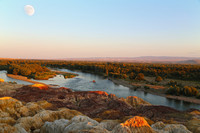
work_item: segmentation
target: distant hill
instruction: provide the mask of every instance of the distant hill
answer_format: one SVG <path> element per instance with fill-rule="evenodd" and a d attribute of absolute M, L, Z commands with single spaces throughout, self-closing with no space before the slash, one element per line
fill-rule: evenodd
<path fill-rule="evenodd" d="M 186 60 L 177 62 L 177 63 L 184 64 L 200 64 L 200 59 L 196 60 Z"/>
<path fill-rule="evenodd" d="M 80 61 L 98 61 L 115 62 L 128 62 L 145 63 L 172 63 L 177 64 L 175 63 L 180 64 L 200 64 L 200 57 L 177 57 L 161 56 L 143 56 L 141 57 L 101 57 L 85 58 L 66 58 L 61 60 L 65 60 Z"/>
<path fill-rule="evenodd" d="M 108 62 L 122 62 L 139 63 L 164 63 L 181 64 L 200 64 L 200 57 L 179 57 L 161 56 L 142 56 L 140 57 L 100 57 L 82 58 L 73 58 L 55 59 L 45 59 L 48 60 L 58 60 L 75 61 L 91 61 Z M 9 58 L 0 58 L 0 60 L 13 60 L 15 59 Z M 39 60 L 46 60 L 44 59 L 36 59 Z"/>

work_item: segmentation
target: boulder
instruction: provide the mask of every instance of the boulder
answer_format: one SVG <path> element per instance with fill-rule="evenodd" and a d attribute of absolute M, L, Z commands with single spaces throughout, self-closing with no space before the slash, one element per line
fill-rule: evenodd
<path fill-rule="evenodd" d="M 16 126 L 11 126 L 7 124 L 3 123 L 0 123 L 0 133 L 27 133 L 22 127 Z"/>
<path fill-rule="evenodd" d="M 9 115 L 10 116 L 14 118 L 15 119 L 21 117 L 21 115 L 19 111 L 22 106 L 23 108 L 23 106 L 22 102 L 19 101 L 13 98 L 9 97 L 3 97 L 1 98 L 0 99 L 0 109 L 4 112 L 8 113 Z"/>
<path fill-rule="evenodd" d="M 63 133 L 64 130 L 67 125 L 68 125 L 69 121 L 70 120 L 63 119 L 59 119 L 61 120 L 57 120 L 53 122 L 45 122 L 45 123 L 42 127 L 40 131 L 40 133 Z"/>
<path fill-rule="evenodd" d="M 129 96 L 124 100 L 131 105 L 131 106 L 136 107 L 143 105 L 143 106 L 146 105 L 151 105 L 151 104 L 138 97 L 134 96 Z"/>
<path fill-rule="evenodd" d="M 108 131 L 104 128 L 96 121 L 86 116 L 83 116 L 80 115 L 76 116 L 69 121 L 70 120 L 63 119 L 57 120 L 53 122 L 45 122 L 45 123 L 40 130 L 41 133 L 109 133 L 109 131 Z"/>
<path fill-rule="evenodd" d="M 103 128 L 109 130 L 107 131 L 112 131 L 114 127 L 118 125 L 120 122 L 119 120 L 104 120 L 100 122 L 99 126 Z"/>
<path fill-rule="evenodd" d="M 129 119 L 125 121 L 125 122 L 118 125 L 112 130 L 112 133 L 154 133 L 153 129 L 151 128 L 147 122 L 143 117 L 136 116 L 134 117 Z"/>
<path fill-rule="evenodd" d="M 158 122 L 154 124 L 151 126 L 155 131 L 156 131 L 160 133 L 193 133 L 189 131 L 184 125 L 180 124 L 165 124 L 162 122 Z"/>
<path fill-rule="evenodd" d="M 5 82 L 3 81 L 5 80 L 0 78 L 0 82 Z"/>
<path fill-rule="evenodd" d="M 32 117 L 28 116 L 29 117 L 23 117 L 17 120 L 16 124 L 22 127 L 28 132 L 30 132 L 32 130 L 40 129 L 44 124 L 46 122 L 52 122 L 59 119 L 70 119 L 77 115 L 83 115 L 79 112 L 74 110 L 66 109 L 61 109 L 57 111 L 44 110 L 38 113 Z"/>
<path fill-rule="evenodd" d="M 200 133 L 200 119 L 194 118 L 196 119 L 193 119 L 187 122 L 186 125 L 187 128 L 194 133 Z"/>

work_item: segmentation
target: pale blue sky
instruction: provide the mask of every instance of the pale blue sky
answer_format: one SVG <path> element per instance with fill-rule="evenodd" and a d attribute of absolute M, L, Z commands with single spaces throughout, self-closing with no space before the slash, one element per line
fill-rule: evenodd
<path fill-rule="evenodd" d="M 0 57 L 25 58 L 54 58 L 77 57 L 124 57 L 147 56 L 190 56 L 200 57 L 200 0 L 0 0 Z M 35 9 L 35 13 L 33 16 L 29 16 L 25 13 L 24 8 L 25 5 L 32 5 Z"/>

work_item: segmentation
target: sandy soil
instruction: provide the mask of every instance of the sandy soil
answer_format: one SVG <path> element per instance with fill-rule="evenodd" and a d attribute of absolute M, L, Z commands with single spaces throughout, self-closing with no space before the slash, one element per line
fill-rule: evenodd
<path fill-rule="evenodd" d="M 35 81 L 31 81 L 33 80 L 26 78 L 28 77 L 18 75 L 8 74 L 6 75 L 9 77 L 15 79 L 24 81 L 29 82 L 35 84 L 45 84 L 40 82 Z"/>

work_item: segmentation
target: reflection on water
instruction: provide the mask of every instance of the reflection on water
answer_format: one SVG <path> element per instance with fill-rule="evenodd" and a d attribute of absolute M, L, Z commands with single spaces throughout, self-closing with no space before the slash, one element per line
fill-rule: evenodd
<path fill-rule="evenodd" d="M 33 83 L 31 83 L 19 80 L 14 79 L 7 77 L 6 73 L 8 72 L 6 71 L 0 71 L 0 78 L 4 79 L 6 83 L 7 82 L 17 82 L 19 84 L 29 85 Z"/>
<path fill-rule="evenodd" d="M 200 105 L 181 101 L 180 100 L 176 100 L 170 99 L 163 97 L 151 94 L 141 91 L 135 91 L 121 85 L 117 85 L 115 84 L 111 81 L 100 76 L 92 74 L 80 72 L 76 72 L 65 69 L 58 69 L 61 71 L 70 72 L 79 74 L 80 75 L 72 79 L 63 79 L 65 78 L 61 75 L 59 75 L 49 80 L 43 81 L 41 79 L 41 82 L 43 82 L 47 84 L 55 84 L 61 86 L 67 87 L 72 89 L 75 91 L 95 91 L 99 90 L 101 91 L 105 91 L 110 94 L 111 93 L 112 93 L 119 97 L 136 96 L 137 96 L 155 105 L 162 105 L 167 106 L 180 110 L 186 110 L 192 108 L 200 109 Z M 95 79 L 96 83 L 91 82 Z"/>

